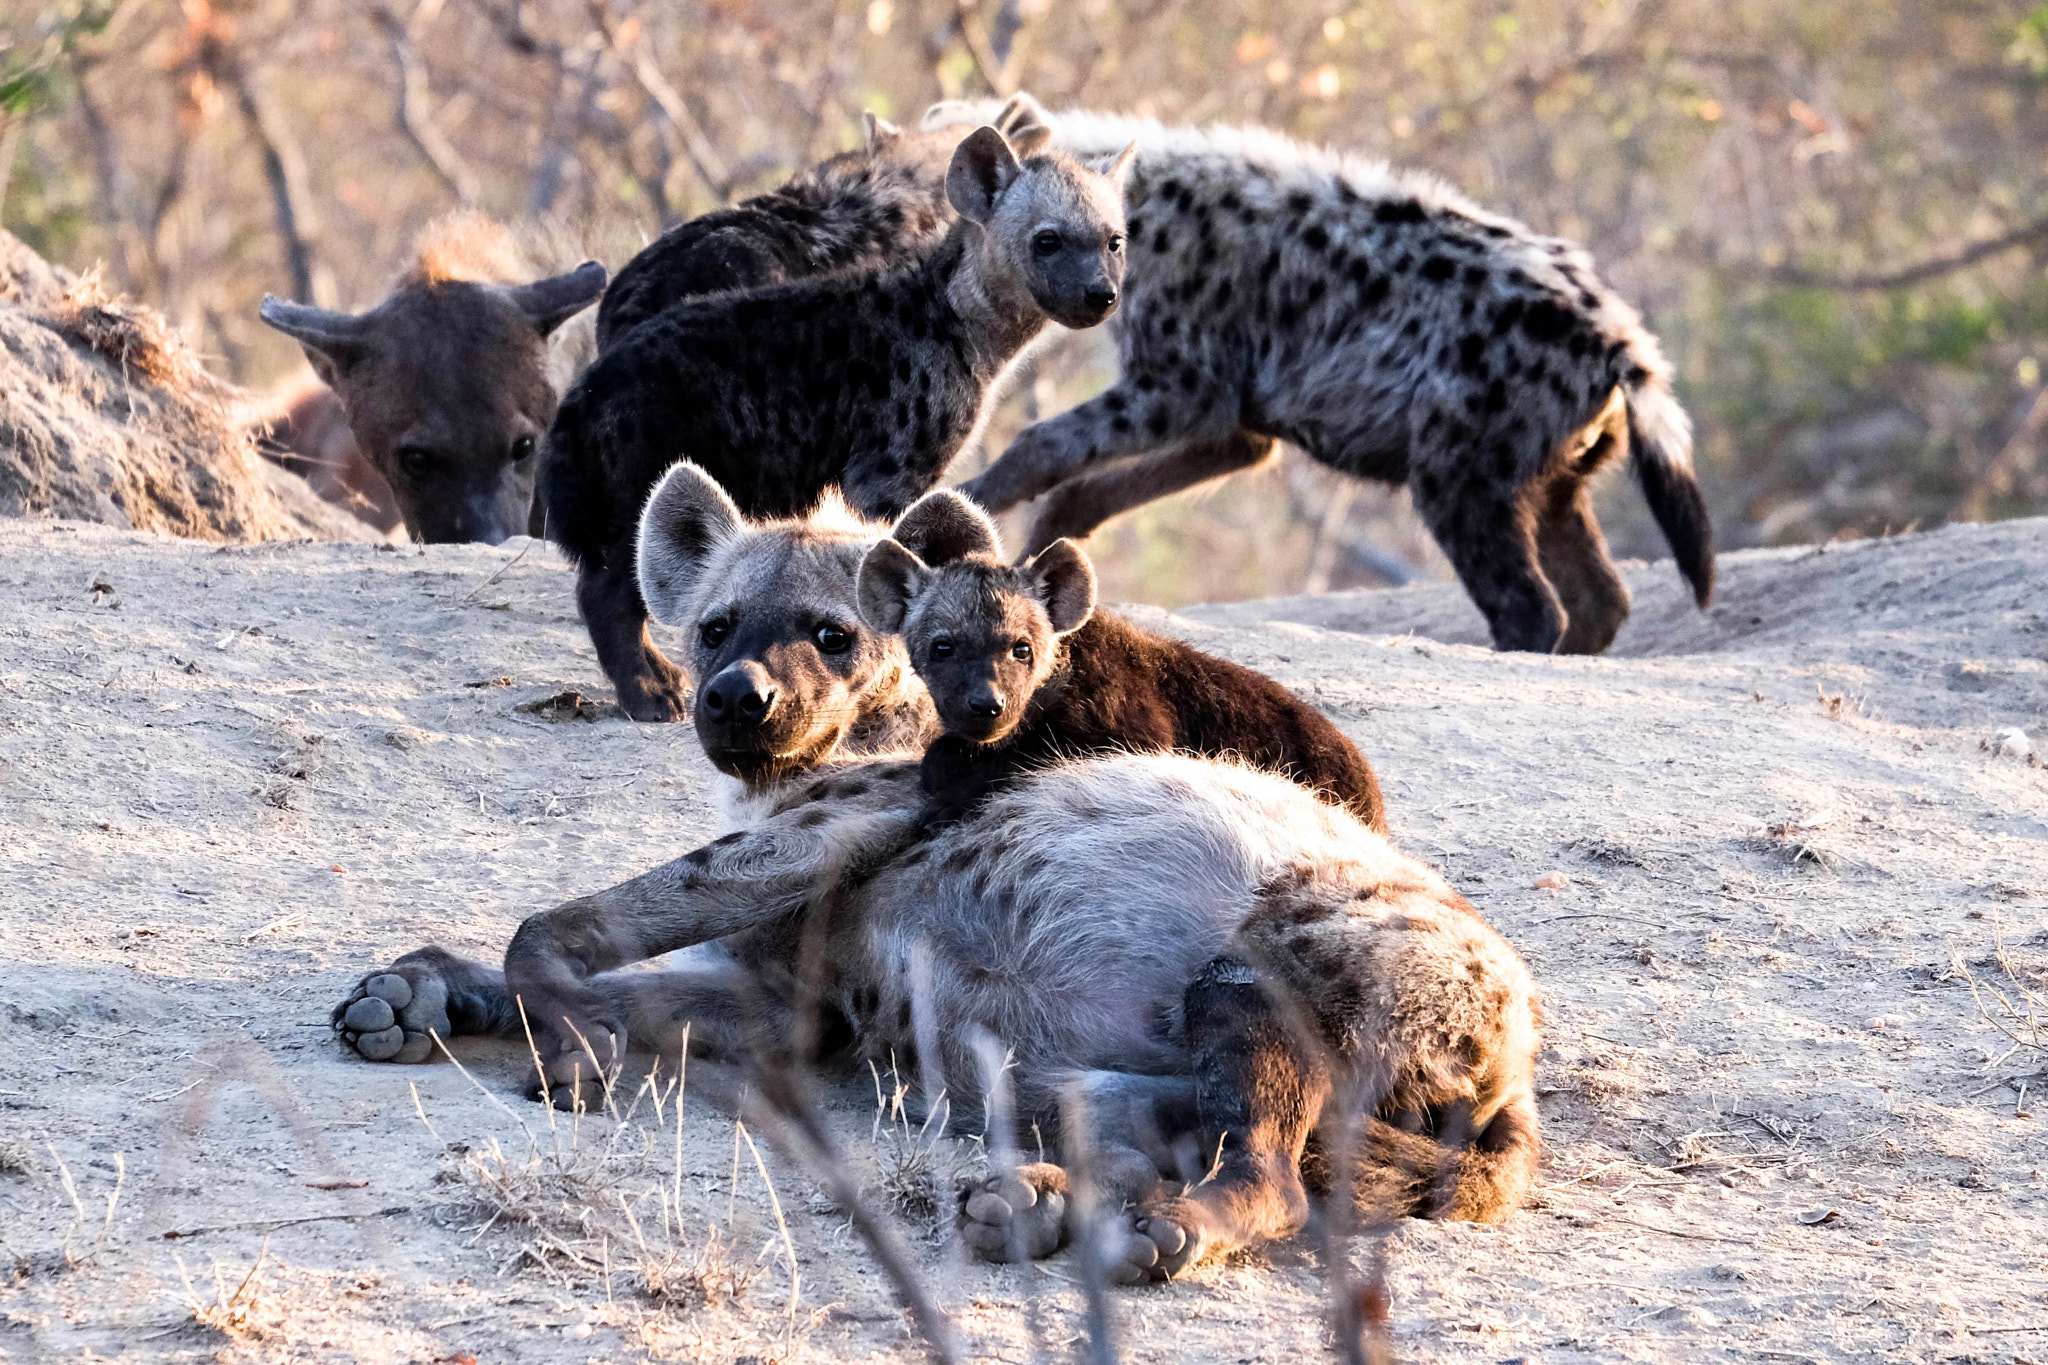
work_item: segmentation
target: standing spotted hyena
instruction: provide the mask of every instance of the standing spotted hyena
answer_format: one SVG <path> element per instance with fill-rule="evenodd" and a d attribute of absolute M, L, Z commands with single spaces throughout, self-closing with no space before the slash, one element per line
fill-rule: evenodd
<path fill-rule="evenodd" d="M 961 490 L 994 512 L 1044 495 L 1027 550 L 1088 532 L 1128 507 L 1264 461 L 1283 438 L 1330 467 L 1364 478 L 1406 485 L 1503 649 L 1599 653 L 1614 639 L 1630 604 L 1591 509 L 1586 479 L 1625 448 L 1695 597 L 1705 606 L 1713 588 L 1711 529 L 1691 464 L 1691 424 L 1671 392 L 1672 369 L 1636 311 L 1601 280 L 1584 249 L 1475 207 L 1435 178 L 1301 144 L 1264 130 L 1167 128 L 1148 120 L 1091 113 L 1038 114 L 1058 143 L 1079 155 L 1139 144 L 1126 192 L 1129 232 L 1126 301 L 1115 324 L 1122 376 L 1106 393 L 1025 431 L 995 464 Z M 928 129 L 975 118 L 980 107 L 951 101 L 926 112 Z"/>

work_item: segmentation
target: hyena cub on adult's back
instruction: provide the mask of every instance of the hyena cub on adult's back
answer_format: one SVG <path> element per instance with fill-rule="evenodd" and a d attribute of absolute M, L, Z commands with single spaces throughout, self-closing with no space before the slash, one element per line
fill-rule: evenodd
<path fill-rule="evenodd" d="M 579 563 L 578 599 L 601 660 L 629 714 L 647 721 L 683 716 L 684 678 L 651 644 L 633 559 L 638 514 L 651 488 L 676 458 L 687 457 L 706 470 L 749 516 L 796 516 L 837 484 L 855 512 L 891 517 L 933 484 L 981 426 L 992 387 L 1050 321 L 1083 328 L 1107 319 L 1121 295 L 1124 240 L 1121 179 L 1128 157 L 1113 154 L 1092 166 L 1026 142 L 1021 160 L 1000 131 L 986 125 L 966 135 L 947 169 L 947 196 L 960 218 L 939 245 L 910 266 L 886 273 L 838 276 L 683 302 L 642 323 L 606 350 L 566 400 L 549 439 L 541 480 L 551 536 Z"/>
<path fill-rule="evenodd" d="M 862 562 L 858 585 L 861 614 L 876 629 L 904 635 L 913 664 L 932 697 L 946 733 L 927 750 L 922 769 L 927 824 L 945 824 L 964 816 L 1013 775 L 1068 758 L 1114 751 L 1180 751 L 1213 757 L 1231 757 L 1291 777 L 1344 807 L 1378 833 L 1386 830 L 1380 787 L 1365 757 L 1327 719 L 1268 677 L 1097 609 L 1092 565 L 1073 541 L 1058 540 L 1022 565 L 1006 564 L 994 524 L 965 497 L 946 489 L 920 499 Z"/>

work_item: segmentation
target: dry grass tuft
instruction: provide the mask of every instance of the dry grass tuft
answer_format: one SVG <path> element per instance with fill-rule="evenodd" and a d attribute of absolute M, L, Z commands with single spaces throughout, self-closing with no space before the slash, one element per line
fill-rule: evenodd
<path fill-rule="evenodd" d="M 268 1242 L 266 1237 L 256 1260 L 230 1291 L 217 1257 L 212 1264 L 214 1294 L 211 1302 L 200 1299 L 182 1257 L 174 1256 L 185 1285 L 187 1308 L 194 1322 L 201 1326 L 229 1336 L 260 1335 L 262 1330 L 258 1317 L 271 1317 L 272 1304 L 261 1296 L 258 1281 L 267 1258 Z"/>
<path fill-rule="evenodd" d="M 225 413 L 228 388 L 206 370 L 180 333 L 154 310 L 107 294 L 98 268 L 85 272 L 66 290 L 48 317 L 58 330 L 118 366 L 124 376 L 137 375 L 201 407 Z"/>
<path fill-rule="evenodd" d="M 2001 920 L 1993 919 L 1994 952 L 1990 961 L 1997 971 L 1982 980 L 1972 971 L 1957 940 L 1950 941 L 1951 963 L 1942 980 L 1962 980 L 1970 990 L 1981 1016 L 2013 1044 L 1985 1067 L 1991 1071 L 2018 1052 L 2033 1062 L 2048 1062 L 2048 974 L 2026 971 L 2009 952 Z"/>
<path fill-rule="evenodd" d="M 892 1055 L 890 1079 L 886 1087 L 874 1062 L 869 1063 L 876 1091 L 876 1111 L 871 1136 L 879 1171 L 878 1188 L 892 1210 L 928 1235 L 939 1230 L 942 1211 L 948 1207 L 950 1192 L 962 1170 L 953 1144 L 946 1136 L 948 1104 L 942 1092 L 920 1124 L 912 1125 L 905 1103 L 910 1090 L 899 1074 Z"/>
<path fill-rule="evenodd" d="M 26 1140 L 18 1137 L 0 1138 L 0 1176 L 19 1178 L 29 1178 L 35 1175 L 37 1168 L 32 1148 Z"/>
<path fill-rule="evenodd" d="M 1785 818 L 1772 821 L 1743 840 L 1743 847 L 1778 858 L 1789 867 L 1808 865 L 1829 872 L 1837 871 L 1845 861 L 1842 855 L 1813 841 L 1811 836 L 1839 824 L 1842 818 L 1838 812 L 1815 817 Z"/>

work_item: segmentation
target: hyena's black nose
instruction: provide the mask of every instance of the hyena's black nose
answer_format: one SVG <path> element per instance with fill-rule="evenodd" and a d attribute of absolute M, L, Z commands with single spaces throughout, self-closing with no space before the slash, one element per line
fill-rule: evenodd
<path fill-rule="evenodd" d="M 755 676 L 753 669 L 733 668 L 718 674 L 702 691 L 700 703 L 706 716 L 714 721 L 735 721 L 746 724 L 758 724 L 770 713 L 779 691 L 765 676 Z"/>
<path fill-rule="evenodd" d="M 1004 699 L 1000 694 L 992 692 L 983 692 L 969 698 L 968 705 L 970 712 L 979 717 L 990 719 L 998 718 L 1003 714 L 1006 704 Z"/>
<path fill-rule="evenodd" d="M 1107 283 L 1098 283 L 1087 287 L 1085 291 L 1085 299 L 1090 306 L 1102 311 L 1106 311 L 1115 305 L 1119 296 L 1115 285 Z"/>

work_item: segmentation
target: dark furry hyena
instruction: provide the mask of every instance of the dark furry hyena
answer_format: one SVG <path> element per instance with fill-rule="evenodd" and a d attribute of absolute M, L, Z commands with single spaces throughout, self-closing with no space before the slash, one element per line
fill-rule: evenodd
<path fill-rule="evenodd" d="M 908 261 L 940 240 L 956 217 L 945 196 L 946 167 L 966 128 L 906 132 L 870 114 L 864 117 L 864 147 L 829 158 L 775 190 L 672 227 L 623 265 L 607 289 L 597 314 L 597 349 L 606 350 L 635 327 L 676 304 L 711 293 L 776 285 L 827 273 L 886 269 Z M 1013 138 L 1024 130 L 1019 115 L 1036 110 L 1028 98 L 997 114 L 995 125 Z"/>
<path fill-rule="evenodd" d="M 1027 549 L 1088 532 L 1127 507 L 1260 462 L 1281 438 L 1346 474 L 1405 485 L 1504 649 L 1600 653 L 1625 621 L 1629 600 L 1592 513 L 1586 479 L 1627 449 L 1647 499 L 1702 607 L 1714 586 L 1711 530 L 1692 468 L 1690 423 L 1671 392 L 1672 369 L 1637 313 L 1602 280 L 1584 249 L 1475 207 L 1436 179 L 1298 143 L 1259 129 L 1163 127 L 1148 120 L 1070 111 L 1039 116 L 1075 154 L 1139 143 L 1129 188 L 1130 292 L 1116 325 L 1122 375 L 1104 394 L 1027 430 L 963 492 L 994 512 L 1045 494 Z M 974 106 L 939 104 L 925 115 L 928 128 L 974 120 Z"/>
<path fill-rule="evenodd" d="M 265 296 L 261 319 L 300 342 L 316 373 L 338 396 L 360 453 L 388 485 L 411 537 L 424 542 L 503 541 L 513 535 L 539 532 L 534 495 L 538 447 L 580 360 L 554 341 L 565 322 L 594 302 L 605 287 L 606 271 L 592 260 L 565 274 L 526 283 L 529 269 L 505 229 L 478 214 L 459 214 L 431 226 L 423 235 L 415 265 L 383 303 L 357 316 Z"/>
<path fill-rule="evenodd" d="M 959 220 L 923 258 L 894 272 L 834 276 L 671 306 L 612 343 L 568 396 L 549 438 L 541 482 L 551 537 L 579 564 L 578 604 L 623 708 L 638 720 L 672 720 L 683 716 L 683 679 L 649 640 L 633 559 L 636 520 L 648 490 L 682 454 L 708 469 L 750 514 L 787 516 L 805 511 L 834 484 L 863 515 L 893 515 L 930 487 L 980 428 L 993 386 L 1050 321 L 1083 328 L 1103 322 L 1119 301 L 1124 240 L 1120 184 L 1126 159 L 1113 154 L 1091 167 L 1060 153 L 1030 151 L 1020 160 L 1001 131 L 986 125 L 965 136 L 951 157 L 945 187 Z"/>
<path fill-rule="evenodd" d="M 1380 788 L 1367 760 L 1329 720 L 1267 676 L 1149 631 L 1097 606 L 1093 567 L 1074 541 L 1058 539 L 1020 566 L 1005 563 L 995 525 L 960 494 L 941 489 L 918 501 L 863 561 L 859 583 L 861 614 L 870 626 L 901 635 L 947 732 L 927 750 L 921 768 L 929 824 L 956 821 L 1016 775 L 1074 757 L 1123 751 L 1182 752 L 1237 760 L 1293 779 L 1337 802 L 1378 833 L 1387 830 Z"/>
<path fill-rule="evenodd" d="M 591 1055 L 610 1061 L 631 1043 L 672 1058 L 685 1043 L 739 1057 L 794 1035 L 801 1002 L 822 992 L 869 1055 L 915 1056 L 921 1013 L 939 1055 L 922 1058 L 970 1120 L 982 1106 L 977 1038 L 1009 1048 L 1019 1128 L 1058 1143 L 1062 1095 L 1083 1097 L 1108 1265 L 1121 1280 L 1159 1279 L 1248 1242 L 1298 1231 L 1308 1211 L 1300 1161 L 1312 1133 L 1331 1140 L 1357 1115 L 1367 1186 L 1396 1211 L 1495 1221 L 1509 1216 L 1529 1190 L 1541 1154 L 1533 1082 L 1540 1012 L 1525 966 L 1459 895 L 1342 809 L 1269 772 L 1175 755 L 1102 756 L 1024 774 L 955 826 L 923 831 L 916 747 L 933 732 L 933 715 L 899 638 L 862 627 L 856 608 L 857 565 L 885 531 L 831 504 L 817 517 L 752 524 L 700 469 L 679 464 L 649 499 L 640 540 L 651 609 L 683 632 L 700 695 L 723 689 L 728 704 L 697 708 L 697 731 L 724 785 L 733 831 L 677 860 L 523 922 L 499 969 L 426 947 L 364 977 L 333 1012 L 344 1040 L 369 1060 L 424 1060 L 432 1032 L 520 1037 L 522 1000 L 555 1102 L 591 1101 Z M 964 1240 L 987 1259 L 1047 1255 L 1075 1232 L 1060 1167 L 1042 1163 L 971 1189 L 960 1212 Z M 620 968 L 685 949 L 660 972 Z"/>

